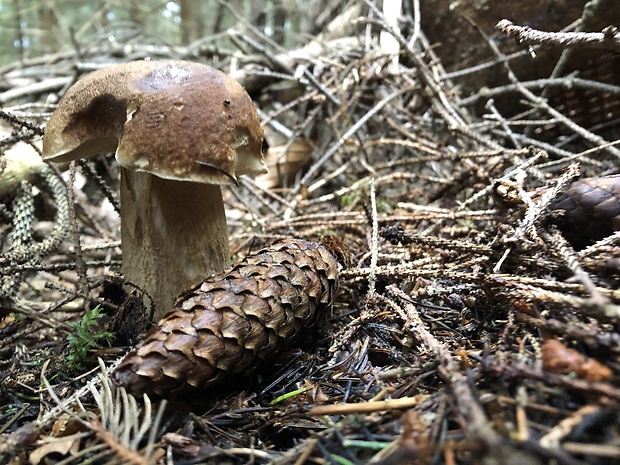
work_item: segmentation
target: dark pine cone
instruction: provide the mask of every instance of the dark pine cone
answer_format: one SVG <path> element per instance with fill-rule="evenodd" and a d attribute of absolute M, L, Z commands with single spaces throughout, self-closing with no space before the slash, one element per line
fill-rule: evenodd
<path fill-rule="evenodd" d="M 336 260 L 324 247 L 316 243 L 299 240 L 282 240 L 247 257 L 229 271 L 210 277 L 178 298 L 175 310 L 167 314 L 123 360 L 112 374 L 113 380 L 134 395 L 147 394 L 171 398 L 178 398 L 190 392 L 211 387 L 224 381 L 229 375 L 245 373 L 295 340 L 303 329 L 314 323 L 320 310 L 331 307 L 337 285 L 338 267 Z"/>
<path fill-rule="evenodd" d="M 611 234 L 615 231 L 620 230 L 620 175 L 592 178 L 585 178 L 574 182 L 569 185 L 567 191 L 559 196 L 551 205 L 551 209 L 560 212 L 552 221 L 556 223 L 568 241 L 576 248 L 582 248 Z"/>

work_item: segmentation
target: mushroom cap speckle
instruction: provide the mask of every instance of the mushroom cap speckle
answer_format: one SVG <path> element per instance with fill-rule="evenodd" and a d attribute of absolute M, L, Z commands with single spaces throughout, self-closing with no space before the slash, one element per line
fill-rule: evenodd
<path fill-rule="evenodd" d="M 231 183 L 231 178 L 243 174 L 259 174 L 267 171 L 262 152 L 263 130 L 253 102 L 242 86 L 224 73 L 205 64 L 173 60 L 159 61 L 138 61 L 110 66 L 91 73 L 71 86 L 61 100 L 48 122 L 43 140 L 44 160 L 60 162 L 74 160 L 116 150 L 116 158 L 124 168 L 151 173 L 165 179 L 223 184 Z"/>

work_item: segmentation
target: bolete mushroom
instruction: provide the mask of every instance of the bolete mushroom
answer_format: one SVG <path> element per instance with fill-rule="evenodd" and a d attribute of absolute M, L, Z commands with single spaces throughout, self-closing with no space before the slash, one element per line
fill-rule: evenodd
<path fill-rule="evenodd" d="M 220 185 L 236 182 L 237 175 L 263 173 L 267 171 L 263 156 L 263 131 L 253 102 L 242 86 L 224 73 L 204 64 L 182 61 L 139 61 L 109 66 L 89 74 L 68 89 L 47 124 L 43 140 L 44 160 L 64 162 L 114 151 L 121 168 L 121 219 L 122 269 L 126 278 L 146 290 L 154 298 L 156 320 L 171 309 L 177 294 L 211 274 L 222 271 L 227 265 L 229 252 L 227 226 Z"/>

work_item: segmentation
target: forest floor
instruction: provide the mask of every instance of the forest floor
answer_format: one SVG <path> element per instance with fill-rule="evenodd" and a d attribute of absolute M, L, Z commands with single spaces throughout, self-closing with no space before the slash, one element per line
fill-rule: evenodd
<path fill-rule="evenodd" d="M 0 73 L 3 137 L 0 141 L 6 177 L 12 153 L 22 158 L 39 143 L 43 127 L 60 95 L 79 76 L 108 64 L 146 58 L 177 58 L 210 63 L 237 78 L 255 100 L 266 129 L 271 175 L 240 179 L 240 185 L 224 189 L 233 262 L 280 238 L 315 240 L 332 233 L 349 247 L 351 259 L 339 272 L 339 290 L 330 309 L 290 347 L 247 377 L 233 379 L 193 403 L 125 398 L 106 375 L 149 327 L 122 288 L 118 201 L 119 168 L 112 154 L 70 166 L 34 165 L 27 176 L 0 184 L 1 251 L 0 350 L 0 462 L 13 464 L 136 463 L 340 463 L 438 463 L 603 464 L 620 462 L 620 193 L 618 133 L 618 57 L 596 51 L 580 73 L 542 81 L 533 76 L 517 77 L 512 71 L 533 69 L 546 48 L 479 37 L 478 46 L 487 47 L 491 56 L 485 63 L 448 72 L 422 31 L 400 32 L 400 60 L 396 62 L 380 48 L 376 29 L 356 35 L 318 40 L 295 52 L 277 49 L 253 29 L 236 35 L 237 52 L 203 43 L 184 48 L 148 43 L 96 46 L 3 67 Z M 372 28 L 388 28 L 376 11 Z M 476 74 L 491 68 L 505 80 Z M 463 90 L 477 81 L 478 90 Z"/>

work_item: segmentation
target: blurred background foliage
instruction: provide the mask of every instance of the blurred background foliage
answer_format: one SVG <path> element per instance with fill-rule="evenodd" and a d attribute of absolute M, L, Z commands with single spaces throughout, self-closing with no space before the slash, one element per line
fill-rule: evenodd
<path fill-rule="evenodd" d="M 65 52 L 87 45 L 102 45 L 107 41 L 114 44 L 122 44 L 136 42 L 172 45 L 187 45 L 201 39 L 213 42 L 217 35 L 232 27 L 243 28 L 244 23 L 252 25 L 279 44 L 288 48 L 304 44 L 314 35 L 321 31 L 324 26 L 347 2 L 343 1 L 317 0 L 186 0 L 177 1 L 153 0 L 93 0 L 85 2 L 81 0 L 0 0 L 0 63 L 23 61 L 48 53 Z"/>

